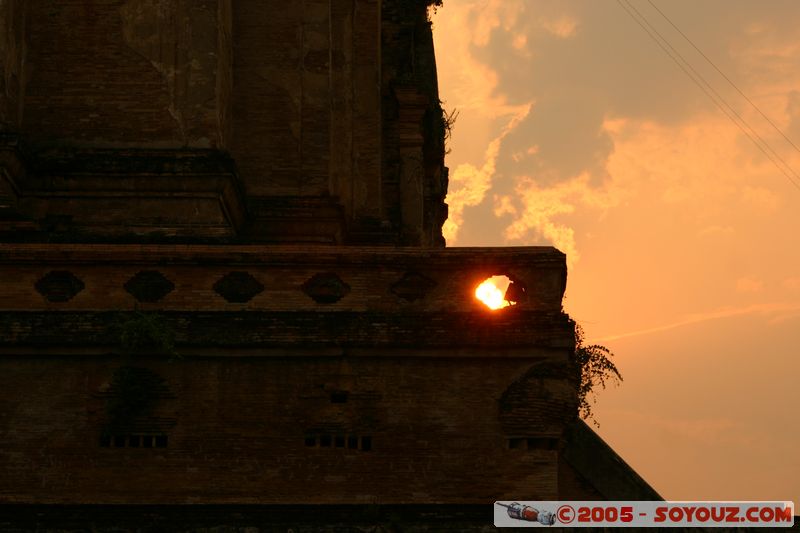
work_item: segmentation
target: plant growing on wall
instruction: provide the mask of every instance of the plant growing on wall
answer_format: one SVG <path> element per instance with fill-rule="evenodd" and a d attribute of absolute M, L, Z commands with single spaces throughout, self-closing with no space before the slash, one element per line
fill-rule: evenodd
<path fill-rule="evenodd" d="M 131 431 L 136 421 L 150 416 L 167 389 L 163 379 L 148 369 L 125 364 L 115 370 L 111 379 L 106 405 L 107 422 L 103 432 L 107 435 L 123 434 Z M 163 315 L 156 313 L 146 313 L 137 311 L 130 315 L 125 315 L 117 324 L 120 345 L 128 363 L 137 354 L 168 355 L 171 361 L 180 356 L 175 349 L 175 334 Z"/>
<path fill-rule="evenodd" d="M 432 8 L 434 12 L 440 7 L 442 7 L 443 3 L 443 0 L 423 0 L 425 1 L 428 8 Z"/>
<path fill-rule="evenodd" d="M 120 322 L 120 344 L 124 352 L 129 354 L 147 352 L 168 355 L 173 358 L 179 357 L 174 345 L 175 339 L 174 332 L 167 322 L 164 316 L 157 313 L 145 313 L 136 311 L 132 317 Z"/>
<path fill-rule="evenodd" d="M 584 345 L 584 332 L 580 325 L 575 324 L 575 344 L 574 361 L 580 371 L 580 378 L 578 391 L 579 405 L 579 416 L 585 420 L 592 420 L 595 426 L 599 428 L 599 423 L 593 418 L 592 405 L 597 402 L 595 397 L 590 403 L 588 395 L 595 390 L 598 384 L 604 389 L 608 380 L 618 383 L 624 379 L 611 359 L 614 354 L 607 348 L 598 344 Z"/>

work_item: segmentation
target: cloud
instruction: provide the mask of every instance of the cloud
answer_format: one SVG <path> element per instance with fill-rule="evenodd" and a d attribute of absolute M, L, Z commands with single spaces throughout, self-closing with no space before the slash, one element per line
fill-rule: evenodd
<path fill-rule="evenodd" d="M 687 441 L 708 446 L 723 444 L 729 444 L 734 441 L 746 442 L 738 437 L 748 429 L 741 422 L 728 417 L 707 417 L 693 418 L 668 416 L 651 412 L 644 413 L 633 409 L 617 409 L 617 414 L 622 415 L 629 421 L 630 426 L 649 433 L 653 431 L 663 431 L 678 437 L 680 441 Z"/>
<path fill-rule="evenodd" d="M 764 287 L 764 282 L 760 280 L 748 277 L 741 277 L 736 282 L 736 288 L 737 292 L 744 293 L 758 293 L 762 291 Z"/>
<path fill-rule="evenodd" d="M 782 285 L 787 289 L 791 291 L 800 291 L 800 277 L 790 277 L 783 280 Z"/>
<path fill-rule="evenodd" d="M 751 341 L 754 352 L 777 358 L 795 352 L 793 333 L 800 311 L 799 247 L 792 246 L 800 212 L 797 191 L 750 140 L 681 71 L 614 2 L 566 0 L 498 1 L 453 0 L 440 12 L 435 31 L 447 25 L 437 44 L 443 98 L 461 111 L 447 162 L 458 176 L 451 188 L 458 242 L 473 245 L 554 244 L 567 253 L 571 269 L 566 306 L 601 335 L 600 342 L 635 337 L 628 345 L 647 349 L 656 333 L 660 351 L 687 353 L 681 339 L 698 339 L 697 362 L 719 361 L 726 354 L 712 336 L 736 338 L 740 327 L 758 325 L 764 333 Z M 800 147 L 800 11 L 796 0 L 771 0 L 768 4 L 746 0 L 656 0 L 657 5 Z M 646 420 L 624 413 L 615 418 L 621 427 L 641 426 L 676 445 L 687 443 L 675 460 L 698 474 L 674 480 L 675 494 L 689 494 L 704 478 L 718 491 L 737 484 L 735 474 L 708 475 L 708 451 L 736 446 L 745 462 L 754 446 L 761 455 L 776 447 L 736 440 L 764 434 L 755 417 L 743 418 L 761 432 L 751 433 L 723 412 L 688 417 L 677 409 L 666 385 L 661 399 L 672 411 Z M 646 3 L 636 4 L 786 162 L 800 169 L 800 156 L 766 120 Z M 719 401 L 741 400 L 741 389 L 761 398 L 777 389 L 762 365 L 755 365 L 741 387 L 731 386 L 729 379 L 738 369 L 727 360 L 713 371 L 717 384 L 705 378 L 697 386 L 698 397 L 733 394 Z M 642 377 L 642 390 L 630 401 L 646 401 L 665 379 L 670 365 Z M 516 107 L 534 103 L 528 115 L 508 131 Z M 764 487 L 782 484 L 778 470 L 762 477 Z M 658 362 L 650 357 L 630 359 L 653 371 Z M 752 465 L 743 478 L 750 483 L 764 468 Z M 695 443 L 708 444 L 697 457 Z M 797 483 L 781 485 L 797 494 Z M 664 468 L 664 479 L 674 475 L 674 469 Z M 686 387 L 677 378 L 672 387 Z"/>
<path fill-rule="evenodd" d="M 492 141 L 487 149 L 484 159 L 484 163 L 480 168 L 468 163 L 461 164 L 451 173 L 446 201 L 448 205 L 448 218 L 443 225 L 443 234 L 447 242 L 451 245 L 456 241 L 460 227 L 463 222 L 463 212 L 465 207 L 478 205 L 482 202 L 491 185 L 491 180 L 495 170 L 495 165 L 500 142 L 499 138 Z"/>
<path fill-rule="evenodd" d="M 540 23 L 544 29 L 556 37 L 564 39 L 572 37 L 576 34 L 579 23 L 577 18 L 564 14 L 562 14 L 553 18 L 541 18 Z"/>
<path fill-rule="evenodd" d="M 689 204 L 695 209 L 707 208 L 714 197 L 727 200 L 733 192 L 729 174 L 721 179 L 719 160 L 739 151 L 739 133 L 690 82 L 682 83 L 668 59 L 650 45 L 639 28 L 603 3 L 543 0 L 534 7 L 519 0 L 452 3 L 436 20 L 439 49 L 440 78 L 451 87 L 444 92 L 450 106 L 460 109 L 460 124 L 456 125 L 452 145 L 476 130 L 494 131 L 482 149 L 452 154 L 450 161 L 455 161 L 448 198 L 451 216 L 444 230 L 450 244 L 461 241 L 460 233 L 502 236 L 508 243 L 541 244 L 542 240 L 563 248 L 576 262 L 579 254 L 576 242 L 579 236 L 569 216 L 589 206 L 617 206 L 621 196 L 634 197 L 650 183 L 660 178 L 662 200 L 668 204 Z M 753 186 L 739 190 L 740 202 L 765 213 L 776 207 L 776 197 L 765 187 Z M 713 220 L 714 208 L 706 213 L 703 227 L 732 227 L 729 223 Z M 732 174 L 742 168 L 742 161 L 731 162 Z M 707 154 L 709 138 L 716 153 Z M 699 128 L 695 119 L 700 111 L 703 122 Z M 475 153 L 484 155 L 482 160 L 474 160 Z"/>
<path fill-rule="evenodd" d="M 742 190 L 741 195 L 743 203 L 749 208 L 757 211 L 763 214 L 768 214 L 773 213 L 780 207 L 780 198 L 773 192 L 767 188 L 756 186 L 745 186 Z"/>
<path fill-rule="evenodd" d="M 468 1 L 464 4 L 468 10 L 472 31 L 472 42 L 477 46 L 486 46 L 490 43 L 492 32 L 498 29 L 505 31 L 510 31 L 516 26 L 521 13 L 525 11 L 523 0 L 490 0 L 482 2 Z"/>
<path fill-rule="evenodd" d="M 446 240 L 452 245 L 457 239 L 459 230 L 463 222 L 463 212 L 465 207 L 480 205 L 484 199 L 492 184 L 492 179 L 495 173 L 497 159 L 501 144 L 506 135 L 529 113 L 531 105 L 528 105 L 517 114 L 513 116 L 501 134 L 490 143 L 484 156 L 484 161 L 481 167 L 466 163 L 459 165 L 451 174 L 446 201 L 448 205 L 449 216 L 443 227 L 443 233 Z"/>
<path fill-rule="evenodd" d="M 509 241 L 525 241 L 529 232 L 533 231 L 551 243 L 567 255 L 568 260 L 572 263 L 577 262 L 579 257 L 574 236 L 574 230 L 565 224 L 555 222 L 554 219 L 560 215 L 569 214 L 575 211 L 575 204 L 569 201 L 570 189 L 569 185 L 546 189 L 539 189 L 533 180 L 527 177 L 522 177 L 519 181 L 517 193 L 524 206 L 521 213 L 505 231 L 505 238 Z"/>
<path fill-rule="evenodd" d="M 495 215 L 509 214 L 513 215 L 513 220 L 505 229 L 504 236 L 507 242 L 528 244 L 544 239 L 565 253 L 570 266 L 574 265 L 580 257 L 575 239 L 575 230 L 565 221 L 559 221 L 561 217 L 574 213 L 580 207 L 592 207 L 606 209 L 620 200 L 612 191 L 593 188 L 589 183 L 590 177 L 585 173 L 568 181 L 549 186 L 540 187 L 533 178 L 526 176 L 517 177 L 514 199 L 510 196 L 498 196 L 495 209 Z"/>
<path fill-rule="evenodd" d="M 788 92 L 786 100 L 785 114 L 789 120 L 786 131 L 787 136 L 791 139 L 794 140 L 800 139 L 800 91 L 796 90 L 792 90 Z M 797 145 L 797 140 L 793 142 Z"/>
<path fill-rule="evenodd" d="M 570 266 L 577 264 L 590 231 L 611 213 L 623 205 L 629 214 L 647 217 L 630 224 L 691 235 L 718 251 L 753 232 L 753 215 L 767 219 L 785 208 L 781 192 L 786 179 L 731 121 L 723 115 L 614 4 L 573 0 L 542 0 L 534 6 L 522 1 L 483 0 L 450 3 L 435 22 L 440 73 L 447 104 L 460 110 L 448 163 L 452 166 L 448 200 L 451 215 L 444 229 L 449 243 L 534 245 L 551 244 L 567 252 Z M 756 57 L 793 58 L 792 40 L 800 38 L 794 24 L 741 1 L 723 22 L 715 19 L 713 6 L 698 11 L 685 1 L 661 7 L 692 37 L 704 30 L 703 49 L 766 111 L 783 115 L 777 122 L 784 127 L 796 115 L 800 125 L 800 98 L 793 93 L 800 84 L 800 64 L 790 79 L 775 65 L 756 77 Z M 798 156 L 775 144 L 781 135 L 756 123 L 759 115 L 721 79 L 712 80 L 713 69 L 698 56 L 690 58 L 789 163 L 800 163 Z M 745 40 L 761 39 L 755 24 L 776 29 L 757 53 L 735 57 Z M 718 0 L 708 0 L 720 9 L 726 6 Z M 736 278 L 729 275 L 725 282 L 736 284 Z M 660 21 L 652 9 L 647 16 Z"/>
<path fill-rule="evenodd" d="M 698 231 L 697 234 L 698 237 L 723 238 L 731 236 L 734 234 L 734 230 L 731 226 L 715 225 L 711 225 L 703 228 Z"/>
<path fill-rule="evenodd" d="M 437 53 L 437 67 L 441 93 L 449 107 L 460 109 L 463 119 L 476 116 L 489 119 L 495 119 L 517 114 L 520 110 L 519 105 L 509 104 L 506 98 L 497 93 L 498 74 L 491 65 L 476 58 L 472 48 L 487 45 L 492 32 L 496 28 L 503 28 L 515 22 L 515 13 L 520 9 L 513 7 L 520 4 L 520 0 L 480 2 L 474 0 L 450 4 L 433 16 L 435 46 Z M 465 136 L 457 125 L 453 135 Z"/>
<path fill-rule="evenodd" d="M 738 316 L 754 314 L 766 315 L 773 319 L 789 315 L 793 316 L 800 311 L 800 304 L 776 303 L 763 303 L 740 307 L 724 307 L 713 311 L 691 314 L 680 320 L 670 323 L 634 331 L 611 335 L 599 338 L 597 342 L 606 342 L 626 338 L 662 332 L 685 326 L 708 321 Z"/>

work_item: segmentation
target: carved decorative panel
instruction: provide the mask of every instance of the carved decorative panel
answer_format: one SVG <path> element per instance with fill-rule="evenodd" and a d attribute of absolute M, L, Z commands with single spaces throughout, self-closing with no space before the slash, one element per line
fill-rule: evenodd
<path fill-rule="evenodd" d="M 162 274 L 157 271 L 140 271 L 124 285 L 125 290 L 140 302 L 157 302 L 174 290 L 174 284 Z"/>
<path fill-rule="evenodd" d="M 438 284 L 435 281 L 423 275 L 416 272 L 407 272 L 400 280 L 391 286 L 391 292 L 403 299 L 410 301 L 421 299 Z"/>
<path fill-rule="evenodd" d="M 303 291 L 317 303 L 334 303 L 340 300 L 350 292 L 350 287 L 339 276 L 334 273 L 320 273 L 315 275 L 304 283 L 303 287 Z"/>
<path fill-rule="evenodd" d="M 36 290 L 50 302 L 67 302 L 84 289 L 85 285 L 82 281 L 69 271 L 51 271 L 36 282 L 35 286 Z"/>
<path fill-rule="evenodd" d="M 215 292 L 231 303 L 245 303 L 249 301 L 264 290 L 264 286 L 257 280 L 247 272 L 235 271 L 227 274 L 215 283 L 214 288 Z"/>

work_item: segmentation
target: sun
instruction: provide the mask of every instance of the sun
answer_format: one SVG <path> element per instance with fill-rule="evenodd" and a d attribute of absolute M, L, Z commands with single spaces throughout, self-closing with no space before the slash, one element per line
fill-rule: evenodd
<path fill-rule="evenodd" d="M 493 310 L 500 309 L 512 305 L 505 298 L 505 291 L 511 281 L 505 276 L 494 276 L 487 279 L 478 286 L 475 291 L 475 296 L 488 307 Z"/>

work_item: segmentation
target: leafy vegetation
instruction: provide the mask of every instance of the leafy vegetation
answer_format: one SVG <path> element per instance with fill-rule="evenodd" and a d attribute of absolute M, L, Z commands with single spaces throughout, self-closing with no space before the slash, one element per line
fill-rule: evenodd
<path fill-rule="evenodd" d="M 579 416 L 585 420 L 592 420 L 595 426 L 599 428 L 599 424 L 594 418 L 592 407 L 596 401 L 596 397 L 590 402 L 588 398 L 590 393 L 596 390 L 599 384 L 604 390 L 607 382 L 612 381 L 619 384 L 623 379 L 617 367 L 611 360 L 614 354 L 607 348 L 598 344 L 584 345 L 584 332 L 580 325 L 575 324 L 575 344 L 574 361 L 580 370 L 580 379 L 578 391 L 579 401 Z"/>
<path fill-rule="evenodd" d="M 428 19 L 430 22 L 431 13 L 436 13 L 438 9 L 443 6 L 443 0 L 422 0 L 427 8 L 428 12 Z"/>
<path fill-rule="evenodd" d="M 132 315 L 122 315 L 117 324 L 120 345 L 125 355 L 126 364 L 116 369 L 111 379 L 110 388 L 113 393 L 107 398 L 106 409 L 108 420 L 104 431 L 104 435 L 115 435 L 130 432 L 136 420 L 151 415 L 165 386 L 163 379 L 148 369 L 129 366 L 133 356 L 139 354 L 168 355 L 172 360 L 180 357 L 175 348 L 175 334 L 164 316 L 158 313 L 148 313 L 137 311 Z"/>
<path fill-rule="evenodd" d="M 128 353 L 135 353 L 148 352 L 168 355 L 174 358 L 179 357 L 174 345 L 176 335 L 163 316 L 157 313 L 145 313 L 137 311 L 132 318 L 120 323 L 120 343 L 124 351 Z"/>
<path fill-rule="evenodd" d="M 444 133 L 444 137 L 445 155 L 449 154 L 451 150 L 448 145 L 452 135 L 452 131 L 459 114 L 458 110 L 454 108 L 449 112 L 442 108 L 442 118 Z"/>

